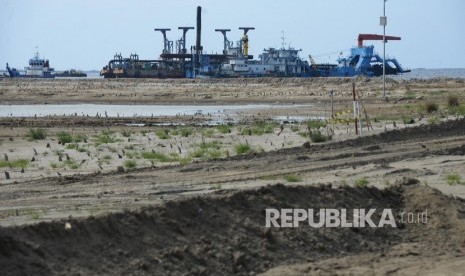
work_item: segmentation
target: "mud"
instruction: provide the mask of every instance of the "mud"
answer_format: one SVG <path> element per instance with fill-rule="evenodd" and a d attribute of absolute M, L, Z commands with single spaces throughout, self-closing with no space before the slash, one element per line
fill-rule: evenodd
<path fill-rule="evenodd" d="M 73 219 L 22 227 L 0 229 L 0 250 L 2 271 L 8 275 L 27 274 L 108 274 L 179 275 L 247 275 L 264 272 L 274 267 L 311 261 L 315 264 L 305 267 L 309 273 L 315 269 L 332 271 L 336 268 L 329 261 L 319 263 L 325 259 L 367 254 L 382 254 L 386 260 L 403 255 L 418 258 L 448 254 L 464 258 L 465 201 L 443 196 L 439 191 L 424 187 L 397 186 L 382 190 L 375 188 L 352 188 L 348 187 L 332 188 L 328 186 L 312 187 L 287 187 L 282 184 L 253 190 L 234 192 L 218 192 L 210 196 L 170 202 L 158 207 L 145 208 L 137 212 L 125 212 L 102 217 L 77 220 Z M 393 209 L 398 228 L 387 227 L 377 228 L 312 228 L 304 224 L 297 228 L 265 228 L 265 216 L 263 211 L 267 208 L 344 208 L 351 209 L 360 208 Z M 428 222 L 410 224 L 400 222 L 400 213 L 428 210 Z M 281 273 L 268 275 L 290 274 L 285 269 Z"/>

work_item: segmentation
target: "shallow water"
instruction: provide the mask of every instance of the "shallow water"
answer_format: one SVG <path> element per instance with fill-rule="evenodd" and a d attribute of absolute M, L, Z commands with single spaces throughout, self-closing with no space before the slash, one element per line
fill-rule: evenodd
<path fill-rule="evenodd" d="M 265 104 L 245 105 L 123 105 L 93 104 L 40 104 L 36 105 L 0 105 L 0 117 L 36 117 L 59 116 L 71 116 L 110 117 L 114 118 L 119 117 L 150 117 L 186 115 L 189 116 L 202 114 L 205 115 L 217 116 L 234 114 L 236 112 L 257 109 L 269 109 L 293 107 L 299 106 L 308 107 L 312 105 L 269 105 Z"/>

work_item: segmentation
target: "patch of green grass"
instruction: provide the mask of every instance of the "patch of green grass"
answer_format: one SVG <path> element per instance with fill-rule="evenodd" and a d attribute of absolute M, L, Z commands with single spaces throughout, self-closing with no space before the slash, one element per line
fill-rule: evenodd
<path fill-rule="evenodd" d="M 82 142 L 86 141 L 87 137 L 85 134 L 76 134 L 78 135 L 74 135 L 73 138 L 73 142 L 79 143 Z"/>
<path fill-rule="evenodd" d="M 253 135 L 260 136 L 266 133 L 273 133 L 274 128 L 278 125 L 276 122 L 263 121 L 259 121 L 250 126 L 243 128 L 241 132 L 242 135 Z"/>
<path fill-rule="evenodd" d="M 232 132 L 231 130 L 231 126 L 229 125 L 220 125 L 216 127 L 218 131 L 222 134 L 227 134 Z"/>
<path fill-rule="evenodd" d="M 209 158 L 212 159 L 217 159 L 222 157 L 222 152 L 219 150 L 213 149 L 208 150 L 208 154 L 207 152 Z"/>
<path fill-rule="evenodd" d="M 192 158 L 199 158 L 203 157 L 207 153 L 207 149 L 204 149 L 200 148 L 195 150 L 189 154 Z"/>
<path fill-rule="evenodd" d="M 30 140 L 43 140 L 45 139 L 47 135 L 45 129 L 39 128 L 35 129 L 29 129 L 27 136 L 29 139 Z"/>
<path fill-rule="evenodd" d="M 358 187 L 366 187 L 369 183 L 369 181 L 365 178 L 367 177 L 362 177 L 355 180 L 355 185 Z"/>
<path fill-rule="evenodd" d="M 463 184 L 462 183 L 462 181 L 461 176 L 455 173 L 453 174 L 451 174 L 447 175 L 446 180 L 449 185 Z"/>
<path fill-rule="evenodd" d="M 214 134 L 214 129 L 210 128 L 207 128 L 209 129 L 205 129 L 202 133 L 202 136 L 209 138 L 213 136 Z"/>
<path fill-rule="evenodd" d="M 139 159 L 141 156 L 138 152 L 132 151 L 126 151 L 125 154 L 126 157 L 130 159 L 137 158 L 135 159 Z"/>
<path fill-rule="evenodd" d="M 75 170 L 73 169 L 77 169 L 81 167 L 81 164 L 76 162 L 77 161 L 71 160 L 67 160 L 63 161 L 63 163 L 64 165 L 70 167 L 68 168 Z"/>
<path fill-rule="evenodd" d="M 277 180 L 278 178 L 278 176 L 274 175 L 267 175 L 259 177 L 259 179 L 264 180 Z"/>
<path fill-rule="evenodd" d="M 289 174 L 284 176 L 284 179 L 289 182 L 299 182 L 301 181 L 301 177 L 299 175 L 293 174 Z"/>
<path fill-rule="evenodd" d="M 79 145 L 77 144 L 68 144 L 66 147 L 66 149 L 78 149 L 79 147 Z"/>
<path fill-rule="evenodd" d="M 15 159 L 17 160 L 5 161 L 0 161 L 0 168 L 6 167 L 15 168 L 24 168 L 29 164 L 29 160 L 25 159 Z"/>
<path fill-rule="evenodd" d="M 252 152 L 252 150 L 250 146 L 247 144 L 241 143 L 239 144 L 238 144 L 234 147 L 237 154 L 247 154 Z"/>
<path fill-rule="evenodd" d="M 58 156 L 62 158 L 63 158 L 64 154 L 64 151 L 62 150 L 54 150 L 54 153 Z"/>
<path fill-rule="evenodd" d="M 95 137 L 96 143 L 97 145 L 113 143 L 120 142 L 121 140 L 114 137 L 114 134 L 113 134 L 109 132 L 101 132 L 103 133 Z"/>
<path fill-rule="evenodd" d="M 131 169 L 136 168 L 137 164 L 136 161 L 132 160 L 126 160 L 123 164 L 127 169 Z"/>
<path fill-rule="evenodd" d="M 68 134 L 70 133 L 63 131 L 61 131 L 56 134 L 56 135 L 59 142 L 63 144 L 70 143 L 73 141 L 71 134 Z"/>
<path fill-rule="evenodd" d="M 454 114 L 461 115 L 465 115 L 465 105 L 460 105 L 458 106 L 453 106 L 448 108 L 449 112 L 449 114 L 451 114 L 456 115 Z"/>
<path fill-rule="evenodd" d="M 169 134 L 172 136 L 176 136 L 180 134 L 179 133 L 177 129 L 172 130 Z"/>
<path fill-rule="evenodd" d="M 180 166 L 181 165 L 186 165 L 192 161 L 192 158 L 190 156 L 186 156 L 184 157 L 179 159 Z"/>
<path fill-rule="evenodd" d="M 185 128 L 181 128 L 179 131 L 180 135 L 183 137 L 187 137 L 191 135 L 192 135 L 193 131 L 192 128 L 188 127 L 183 127 Z"/>
<path fill-rule="evenodd" d="M 141 154 L 144 159 L 155 160 L 157 160 L 161 162 L 175 162 L 179 161 L 179 158 L 177 154 L 167 155 L 157 152 L 142 152 Z"/>
<path fill-rule="evenodd" d="M 71 135 L 70 133 L 63 131 L 61 131 L 56 134 L 56 136 L 57 138 L 60 143 L 64 144 L 73 143 L 71 142 L 77 143 L 81 142 L 86 141 L 87 137 L 85 134 L 83 134 Z"/>
<path fill-rule="evenodd" d="M 159 131 L 155 131 L 157 132 L 155 133 L 158 138 L 161 139 L 169 139 L 170 137 L 168 133 L 169 133 L 168 131 L 164 130 L 157 130 Z"/>
<path fill-rule="evenodd" d="M 332 136 L 330 135 L 325 135 L 323 134 L 318 130 L 314 131 L 311 131 L 309 134 L 309 136 L 312 142 L 314 143 L 318 143 L 325 142 L 332 139 Z"/>
<path fill-rule="evenodd" d="M 221 190 L 222 189 L 222 185 L 223 184 L 219 183 L 215 185 L 213 185 L 213 189 L 217 190 Z"/>
<path fill-rule="evenodd" d="M 55 169 L 63 166 L 55 162 L 51 162 L 50 165 L 51 168 Z"/>
<path fill-rule="evenodd" d="M 104 155 L 103 158 L 105 160 L 111 160 L 112 158 L 112 156 L 107 154 L 108 155 Z"/>
<path fill-rule="evenodd" d="M 297 125 L 292 125 L 291 127 L 291 131 L 294 132 L 298 132 L 299 130 L 299 126 Z"/>

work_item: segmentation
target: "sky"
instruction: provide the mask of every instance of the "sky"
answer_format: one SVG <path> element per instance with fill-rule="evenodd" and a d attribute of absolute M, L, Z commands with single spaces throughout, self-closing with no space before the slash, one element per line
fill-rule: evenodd
<path fill-rule="evenodd" d="M 41 56 L 50 60 L 50 65 L 57 70 L 75 69 L 86 70 L 100 70 L 117 52 L 128 58 L 131 53 L 137 53 L 141 59 L 158 59 L 163 47 L 162 33 L 155 32 L 153 28 L 172 28 L 167 37 L 174 41 L 182 37 L 178 26 L 195 26 L 196 6 L 202 6 L 202 44 L 206 53 L 221 52 L 223 47 L 222 34 L 213 31 L 217 28 L 228 28 L 233 30 L 228 34 L 230 40 L 237 41 L 242 33 L 237 27 L 252 26 L 257 29 L 249 32 L 250 52 L 256 58 L 267 47 L 281 47 L 283 34 L 286 47 L 301 49 L 300 56 L 306 60 L 310 53 L 318 63 L 335 63 L 340 52 L 346 53 L 351 47 L 356 45 L 358 33 L 382 34 L 383 30 L 378 21 L 383 11 L 383 0 L 295 0 L 281 1 L 259 0 L 236 0 L 232 1 L 212 0 L 173 0 L 167 1 L 145 0 L 0 0 L 0 68 L 4 69 L 5 63 L 22 70 L 37 48 Z M 405 68 L 465 68 L 465 0 L 387 0 L 386 5 L 386 15 L 389 19 L 385 34 L 403 37 L 401 41 L 389 41 L 386 45 L 386 56 L 396 57 Z M 374 45 L 375 51 L 382 55 L 382 41 L 366 41 L 365 44 Z M 188 31 L 187 36 L 187 45 L 195 45 L 195 31 Z"/>

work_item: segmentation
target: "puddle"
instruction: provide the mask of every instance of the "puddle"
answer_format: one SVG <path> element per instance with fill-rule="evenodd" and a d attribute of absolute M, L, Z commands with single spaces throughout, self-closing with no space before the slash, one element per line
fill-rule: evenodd
<path fill-rule="evenodd" d="M 121 117 L 148 117 L 171 116 L 180 116 L 205 115 L 212 116 L 233 115 L 239 111 L 282 108 L 297 107 L 311 107 L 311 105 L 269 105 L 265 104 L 237 105 L 116 105 L 94 104 L 64 104 L 60 105 L 50 104 L 41 104 L 39 105 L 0 105 L 0 117 L 36 117 L 59 116 L 78 116 L 101 117 L 110 117 L 114 118 Z"/>

